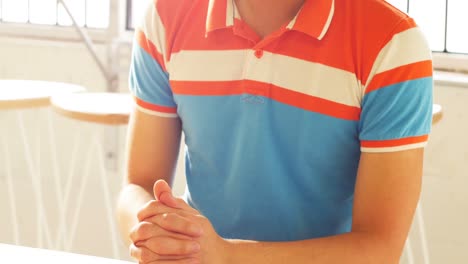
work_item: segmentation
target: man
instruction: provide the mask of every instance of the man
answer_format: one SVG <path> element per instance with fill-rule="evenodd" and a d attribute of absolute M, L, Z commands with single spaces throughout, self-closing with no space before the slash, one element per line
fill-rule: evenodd
<path fill-rule="evenodd" d="M 381 0 L 153 0 L 141 26 L 137 29 L 129 83 L 137 104 L 129 126 L 128 149 L 128 183 L 123 189 L 119 202 L 119 218 L 123 234 L 130 237 L 130 254 L 141 263 L 258 263 L 398 263 L 419 197 L 422 173 L 423 151 L 430 130 L 432 99 L 432 70 L 431 55 L 424 38 L 412 19 Z M 185 133 L 187 190 L 184 199 L 173 198 L 170 188 L 180 142 L 181 131 Z"/>

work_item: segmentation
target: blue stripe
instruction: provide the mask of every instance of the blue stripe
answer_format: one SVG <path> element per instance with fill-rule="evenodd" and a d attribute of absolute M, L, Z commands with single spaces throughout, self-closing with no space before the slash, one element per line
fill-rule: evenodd
<path fill-rule="evenodd" d="M 133 50 L 132 60 L 130 68 L 129 84 L 131 92 L 140 99 L 149 103 L 161 106 L 172 107 L 176 107 L 173 97 L 169 82 L 169 76 L 167 72 L 165 72 L 156 60 L 135 42 Z"/>
<path fill-rule="evenodd" d="M 343 120 L 303 110 L 262 97 L 249 101 L 243 96 L 189 96 L 176 94 L 175 98 L 179 106 L 178 110 L 183 126 L 188 151 L 186 159 L 186 172 L 189 189 L 187 195 L 188 201 L 210 219 L 218 232 L 222 237 L 267 240 L 295 240 L 337 234 L 349 231 L 351 226 L 351 214 L 356 173 L 360 154 L 360 145 L 356 135 L 358 122 Z"/>
<path fill-rule="evenodd" d="M 394 84 L 374 91 L 366 95 L 363 99 L 360 126 L 360 140 L 384 140 L 404 138 L 429 134 L 432 120 L 432 95 L 433 81 L 431 77 Z"/>

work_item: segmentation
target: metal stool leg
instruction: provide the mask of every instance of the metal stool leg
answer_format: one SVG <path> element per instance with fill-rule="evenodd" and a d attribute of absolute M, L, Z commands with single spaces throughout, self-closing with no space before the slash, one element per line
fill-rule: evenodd
<path fill-rule="evenodd" d="M 99 140 L 96 143 L 98 149 L 97 154 L 98 152 L 98 162 L 100 166 L 101 174 L 101 181 L 105 203 L 107 211 L 107 218 L 109 225 L 109 229 L 111 236 L 112 242 L 112 246 L 114 258 L 119 259 L 119 251 L 117 241 L 119 241 L 119 237 L 117 233 L 117 228 L 115 222 L 114 211 L 113 213 L 114 203 L 110 200 L 112 200 L 111 193 L 109 187 L 109 183 L 107 177 L 108 176 L 107 171 L 105 167 L 105 162 L 104 158 L 105 153 Z"/>
<path fill-rule="evenodd" d="M 80 184 L 78 188 L 77 203 L 74 215 L 69 229 L 69 235 L 67 239 L 65 239 L 65 251 L 70 251 L 72 246 L 73 241 L 75 236 L 78 224 L 79 217 L 82 205 L 86 186 L 90 175 L 91 163 L 93 155 L 93 149 L 94 151 L 93 145 L 95 144 L 91 144 L 90 148 L 88 150 L 84 166 L 84 172 Z M 66 194 L 67 198 L 69 195 L 69 189 L 67 189 Z M 71 182 L 71 179 L 68 181 Z"/>
<path fill-rule="evenodd" d="M 64 250 L 66 248 L 67 234 L 67 224 L 66 220 L 67 210 L 67 206 L 70 198 L 72 187 L 72 183 L 75 170 L 77 166 L 77 161 L 79 146 L 79 134 L 76 134 L 74 138 L 72 152 L 71 151 L 70 167 L 68 173 L 66 184 L 64 190 L 63 195 L 59 201 L 62 205 L 63 210 L 62 214 L 59 219 L 59 225 L 57 229 L 56 244 L 56 248 Z M 85 179 L 83 177 L 82 181 Z"/>
<path fill-rule="evenodd" d="M 48 110 L 47 113 L 47 130 L 49 145 L 50 154 L 52 161 L 51 161 L 53 177 L 55 185 L 55 190 L 58 212 L 58 218 L 65 218 L 65 204 L 62 203 L 63 196 L 62 183 L 59 166 L 58 165 L 57 147 L 55 139 L 56 139 L 55 130 L 52 123 L 52 111 Z M 59 244 L 60 240 L 55 240 L 55 249 L 60 249 Z M 61 235 L 58 231 L 57 236 Z M 59 219 L 59 223 L 61 222 Z"/>
<path fill-rule="evenodd" d="M 49 247 L 52 246 L 52 242 L 48 225 L 47 217 L 44 210 L 44 204 L 42 191 L 40 167 L 38 166 L 40 163 L 40 145 L 39 145 L 38 156 L 38 164 L 34 164 L 33 158 L 32 157 L 31 148 L 27 139 L 26 132 L 23 115 L 19 110 L 17 115 L 23 147 L 28 170 L 31 177 L 31 181 L 33 185 L 33 189 L 35 198 L 37 214 L 37 240 L 38 247 L 43 247 L 43 236 L 44 236 Z M 38 137 L 38 145 L 40 144 L 40 140 Z"/>
<path fill-rule="evenodd" d="M 430 264 L 430 260 L 426 235 L 425 230 L 425 225 L 423 217 L 423 213 L 421 203 L 419 203 L 416 212 L 417 219 L 419 232 L 421 241 L 422 252 L 423 258 L 423 263 L 426 264 Z"/>
<path fill-rule="evenodd" d="M 11 167 L 10 153 L 8 148 L 7 141 L 3 136 L 2 141 L 3 150 L 5 158 L 6 183 L 8 190 L 8 194 L 10 207 L 11 217 L 11 224 L 13 231 L 13 237 L 15 245 L 19 245 L 20 241 L 19 236 L 19 229 L 17 215 L 16 204 L 15 193 L 12 174 Z"/>
<path fill-rule="evenodd" d="M 405 248 L 405 250 L 407 258 L 408 264 L 415 264 L 413 250 L 411 244 L 410 237 L 408 237 L 406 241 Z"/>
<path fill-rule="evenodd" d="M 421 203 L 418 203 L 418 205 L 416 209 L 416 223 L 418 227 L 420 243 L 421 243 L 421 252 L 424 264 L 430 264 L 430 258 L 428 248 L 427 239 L 425 231 L 425 224 L 424 222 L 422 208 Z M 414 256 L 414 252 L 411 243 L 409 235 L 408 237 L 405 246 L 405 252 L 407 256 L 408 264 L 413 264 L 415 263 Z"/>

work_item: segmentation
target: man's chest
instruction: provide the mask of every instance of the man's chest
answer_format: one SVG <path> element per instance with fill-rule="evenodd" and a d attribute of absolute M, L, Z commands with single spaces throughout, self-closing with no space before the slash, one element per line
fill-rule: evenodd
<path fill-rule="evenodd" d="M 279 54 L 267 49 L 257 50 L 247 49 L 219 50 L 183 50 L 171 56 L 169 71 L 169 77 L 172 90 L 175 96 L 215 96 L 219 97 L 228 96 L 255 96 L 274 101 L 307 111 L 324 114 L 336 118 L 348 120 L 358 120 L 360 115 L 361 91 L 360 84 L 354 74 L 337 68 L 283 54 Z"/>

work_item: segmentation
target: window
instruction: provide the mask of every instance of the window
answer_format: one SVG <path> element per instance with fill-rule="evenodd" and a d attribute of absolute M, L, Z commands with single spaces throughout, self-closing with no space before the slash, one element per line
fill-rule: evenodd
<path fill-rule="evenodd" d="M 56 0 L 0 0 L 0 22 L 25 23 L 43 25 L 48 25 L 71 26 L 72 22 L 62 5 Z M 85 27 L 102 29 L 109 27 L 110 0 L 64 0 L 79 25 Z"/>
<path fill-rule="evenodd" d="M 142 18 L 145 7 L 147 7 L 148 3 L 148 1 L 144 0 L 127 0 L 127 29 L 134 29 L 135 27 Z"/>
<path fill-rule="evenodd" d="M 416 22 L 424 32 L 433 51 L 456 53 L 463 53 L 468 54 L 468 35 L 466 29 L 466 25 L 468 25 L 468 17 L 466 14 L 468 10 L 468 1 L 464 0 L 386 0 L 390 3 L 401 10 L 407 13 L 414 18 Z"/>

